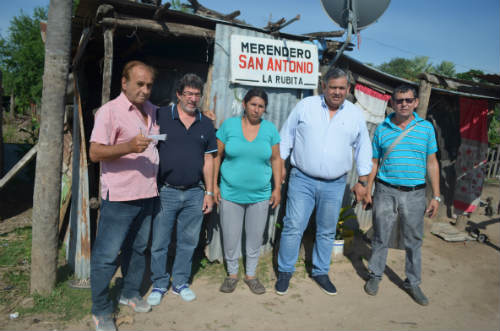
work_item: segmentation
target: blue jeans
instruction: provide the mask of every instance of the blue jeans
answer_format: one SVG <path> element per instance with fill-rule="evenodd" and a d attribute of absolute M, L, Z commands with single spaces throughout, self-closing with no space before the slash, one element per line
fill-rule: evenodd
<path fill-rule="evenodd" d="M 421 249 L 423 236 L 424 216 L 426 208 L 426 200 L 425 189 L 421 189 L 416 191 L 404 192 L 377 182 L 374 195 L 373 206 L 373 223 L 374 235 L 372 241 L 372 253 L 368 267 L 372 276 L 381 280 L 385 268 L 388 251 L 388 243 L 391 235 L 392 229 L 399 216 L 401 223 L 404 244 L 406 252 L 405 271 L 410 287 L 418 286 L 421 282 Z"/>
<path fill-rule="evenodd" d="M 176 253 L 172 270 L 172 282 L 173 286 L 179 286 L 187 283 L 191 274 L 192 261 L 193 253 L 198 244 L 203 217 L 202 209 L 204 196 L 204 192 L 201 187 L 197 187 L 185 190 L 179 190 L 171 187 L 163 186 L 160 189 L 160 204 L 159 209 L 155 214 L 153 225 L 153 232 L 151 252 L 151 266 L 153 287 L 162 288 L 168 288 L 170 276 L 166 270 L 168 250 L 175 224 L 176 226 Z"/>
<path fill-rule="evenodd" d="M 294 272 L 303 233 L 307 226 L 314 207 L 316 207 L 316 235 L 312 257 L 313 268 L 312 276 L 327 274 L 329 270 L 333 245 L 335 237 L 337 223 L 343 197 L 346 181 L 346 175 L 333 180 L 323 180 L 310 177 L 296 168 L 291 168 L 286 207 L 286 215 L 284 219 L 284 227 L 281 236 L 278 258 L 278 272 Z"/>
<path fill-rule="evenodd" d="M 114 201 L 102 200 L 100 219 L 98 225 L 97 234 L 91 256 L 91 274 L 92 312 L 96 317 L 113 313 L 113 304 L 109 297 L 109 284 L 117 268 L 117 258 L 120 252 L 122 257 L 121 269 L 123 276 L 123 286 L 121 294 L 125 299 L 140 296 L 139 290 L 142 282 L 146 263 L 144 252 L 147 247 L 150 233 L 153 208 L 155 198 L 130 201 Z"/>

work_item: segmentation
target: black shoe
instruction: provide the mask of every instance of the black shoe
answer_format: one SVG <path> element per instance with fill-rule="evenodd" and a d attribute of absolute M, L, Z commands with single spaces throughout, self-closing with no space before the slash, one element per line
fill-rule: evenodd
<path fill-rule="evenodd" d="M 326 294 L 331 295 L 336 295 L 337 293 L 336 287 L 334 285 L 330 280 L 327 274 L 323 275 L 312 276 L 312 277 L 315 281 Z"/>
<path fill-rule="evenodd" d="M 277 281 L 275 285 L 275 290 L 278 295 L 284 295 L 287 293 L 289 285 L 290 280 L 292 276 L 292 273 L 288 272 L 279 272 Z"/>
<path fill-rule="evenodd" d="M 370 277 L 370 278 L 366 283 L 364 287 L 365 292 L 370 295 L 374 296 L 377 294 L 379 286 L 380 279 L 378 279 L 374 277 Z"/>
<path fill-rule="evenodd" d="M 419 286 L 415 286 L 407 289 L 408 292 L 415 302 L 419 304 L 419 305 L 426 306 L 430 303 L 429 302 L 427 298 Z"/>
<path fill-rule="evenodd" d="M 418 304 L 423 306 L 427 306 L 429 303 L 429 301 L 423 292 L 418 285 L 414 286 L 410 286 L 408 280 L 405 280 L 403 286 L 407 292 L 413 299 Z"/>

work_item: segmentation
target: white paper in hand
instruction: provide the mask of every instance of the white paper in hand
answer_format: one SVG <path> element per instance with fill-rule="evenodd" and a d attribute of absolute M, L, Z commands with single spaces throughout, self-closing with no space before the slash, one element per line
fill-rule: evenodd
<path fill-rule="evenodd" d="M 159 134 L 155 135 L 148 135 L 148 138 L 155 140 L 161 141 L 165 141 L 167 138 L 167 134 Z"/>

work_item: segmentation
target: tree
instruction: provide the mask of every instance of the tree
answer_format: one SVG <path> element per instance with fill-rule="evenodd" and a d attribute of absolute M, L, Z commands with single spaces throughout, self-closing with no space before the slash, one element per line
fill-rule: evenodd
<path fill-rule="evenodd" d="M 418 74 L 424 72 L 428 72 L 432 69 L 432 64 L 428 63 L 428 57 L 424 56 L 418 56 L 413 59 L 395 58 L 388 62 L 383 63 L 377 67 L 378 69 L 398 77 L 404 78 L 409 80 L 416 81 Z"/>
<path fill-rule="evenodd" d="M 7 38 L 0 38 L 0 68 L 4 73 L 4 91 L 9 94 L 16 96 L 16 104 L 21 112 L 28 108 L 32 103 L 39 104 L 42 93 L 42 79 L 44 60 L 44 45 L 41 38 L 40 27 L 40 20 L 47 20 L 47 12 L 46 8 L 36 7 L 31 17 L 22 12 L 11 20 Z"/>
<path fill-rule="evenodd" d="M 455 65 L 453 62 L 447 61 L 442 61 L 439 65 L 432 68 L 432 72 L 433 72 L 440 75 L 448 77 L 454 77 L 456 76 Z"/>
<path fill-rule="evenodd" d="M 65 0 L 51 0 L 49 9 L 43 81 L 41 118 L 40 132 L 36 165 L 32 223 L 32 252 L 31 275 L 31 293 L 47 294 L 53 290 L 56 282 L 58 233 L 63 145 L 63 126 L 65 102 L 65 95 L 70 59 L 71 25 L 72 2 Z"/>
<path fill-rule="evenodd" d="M 473 81 L 475 82 L 479 82 L 486 83 L 488 82 L 480 78 L 479 77 L 486 74 L 481 70 L 473 69 L 470 70 L 466 72 L 460 73 L 459 73 L 455 76 L 460 79 Z"/>

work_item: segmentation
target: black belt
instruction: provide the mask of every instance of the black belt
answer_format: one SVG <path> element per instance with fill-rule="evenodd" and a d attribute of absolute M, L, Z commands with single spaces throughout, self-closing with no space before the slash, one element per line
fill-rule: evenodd
<path fill-rule="evenodd" d="M 408 186 L 396 185 L 388 183 L 378 178 L 376 178 L 376 181 L 380 183 L 389 187 L 394 188 L 401 191 L 407 192 L 414 191 L 422 189 L 426 187 L 426 184 L 421 184 L 414 186 Z"/>
<path fill-rule="evenodd" d="M 200 184 L 198 183 L 193 184 L 189 185 L 172 185 L 168 183 L 165 182 L 164 184 L 165 186 L 173 188 L 179 190 L 186 190 L 197 187 L 200 187 Z"/>

